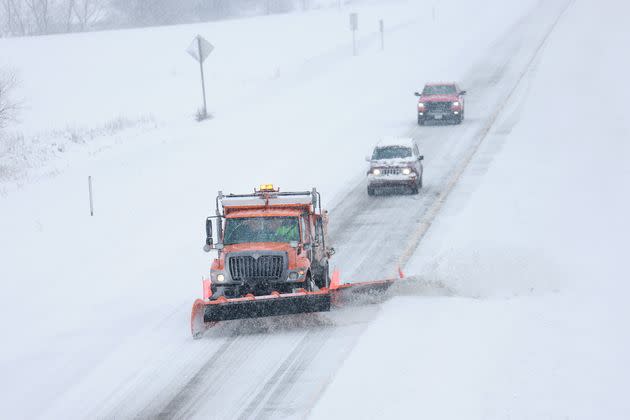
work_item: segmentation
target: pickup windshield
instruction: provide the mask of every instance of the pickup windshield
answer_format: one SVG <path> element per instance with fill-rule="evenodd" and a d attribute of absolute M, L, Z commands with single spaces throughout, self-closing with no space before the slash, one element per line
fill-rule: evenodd
<path fill-rule="evenodd" d="M 411 148 L 402 146 L 389 146 L 385 147 L 379 147 L 375 149 L 373 153 L 372 160 L 394 159 L 399 158 L 406 158 L 411 156 L 412 154 Z"/>
<path fill-rule="evenodd" d="M 454 95 L 458 93 L 454 85 L 433 85 L 431 86 L 425 86 L 423 91 L 423 95 L 428 95 L 426 96 L 435 95 Z"/>
<path fill-rule="evenodd" d="M 295 242 L 299 242 L 299 230 L 297 217 L 253 217 L 251 218 L 239 218 L 227 219 L 225 224 L 224 241 L 225 245 L 256 242 L 277 242 L 282 243 Z"/>

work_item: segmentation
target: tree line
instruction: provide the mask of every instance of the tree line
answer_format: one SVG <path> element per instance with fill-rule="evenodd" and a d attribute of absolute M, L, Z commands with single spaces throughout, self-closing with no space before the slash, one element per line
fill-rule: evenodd
<path fill-rule="evenodd" d="M 237 16 L 282 13 L 297 9 L 308 9 L 322 3 L 322 0 L 0 0 L 0 37 L 37 35 L 95 30 L 198 22 L 221 19 Z"/>

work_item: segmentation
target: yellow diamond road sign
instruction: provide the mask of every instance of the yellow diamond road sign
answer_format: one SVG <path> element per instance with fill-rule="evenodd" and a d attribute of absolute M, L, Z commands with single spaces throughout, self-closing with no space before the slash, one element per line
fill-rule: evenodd
<path fill-rule="evenodd" d="M 204 62 L 213 50 L 214 46 L 200 35 L 197 35 L 193 40 L 189 46 L 186 51 L 198 61 Z"/>

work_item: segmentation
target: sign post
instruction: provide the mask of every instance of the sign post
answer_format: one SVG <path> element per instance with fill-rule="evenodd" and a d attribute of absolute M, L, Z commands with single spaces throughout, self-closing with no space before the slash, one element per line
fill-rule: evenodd
<path fill-rule="evenodd" d="M 358 29 L 358 14 L 356 13 L 351 13 L 350 16 L 350 28 L 352 32 L 353 53 L 353 57 L 357 55 L 356 40 L 356 32 Z"/>
<path fill-rule="evenodd" d="M 207 107 L 205 85 L 205 80 L 203 67 L 203 63 L 214 49 L 213 45 L 201 36 L 197 35 L 189 46 L 186 51 L 196 60 L 199 62 L 200 67 L 203 102 L 203 112 L 201 120 L 207 118 Z"/>
<path fill-rule="evenodd" d="M 379 26 L 381 37 L 381 50 L 383 50 L 385 49 L 384 30 L 384 21 L 385 20 L 381 19 L 379 21 Z"/>

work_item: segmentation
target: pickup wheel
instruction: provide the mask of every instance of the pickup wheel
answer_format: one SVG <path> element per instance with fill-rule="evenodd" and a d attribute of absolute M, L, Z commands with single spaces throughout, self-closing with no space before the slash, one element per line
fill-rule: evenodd
<path fill-rule="evenodd" d="M 373 196 L 375 195 L 375 191 L 373 187 L 368 186 L 367 189 L 368 196 Z"/>
<path fill-rule="evenodd" d="M 422 125 L 421 126 L 425 125 L 425 119 L 419 116 L 418 119 L 418 125 Z"/>

